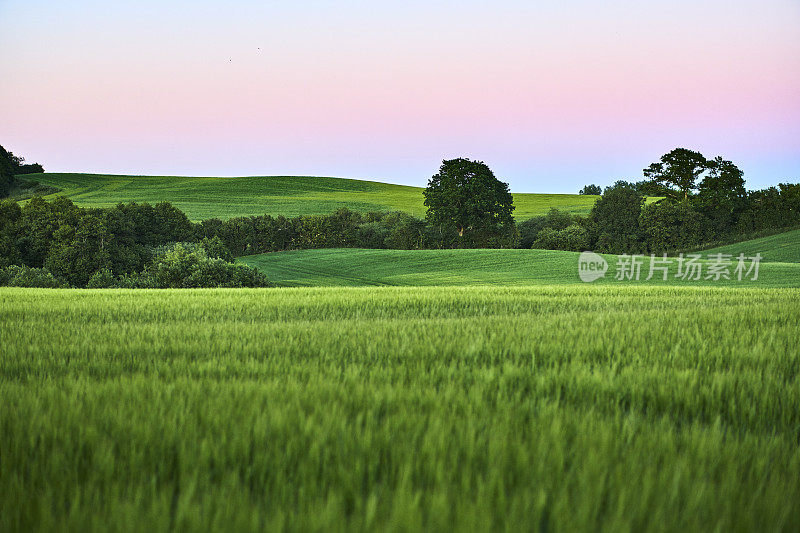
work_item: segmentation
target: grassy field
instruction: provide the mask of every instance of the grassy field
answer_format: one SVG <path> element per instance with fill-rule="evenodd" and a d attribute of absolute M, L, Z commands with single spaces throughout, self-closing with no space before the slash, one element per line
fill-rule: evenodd
<path fill-rule="evenodd" d="M 741 252 L 751 256 L 759 252 L 764 258 L 764 260 L 774 262 L 792 262 L 796 263 L 800 262 L 800 229 L 769 236 L 740 242 L 728 245 L 713 248 L 703 251 L 704 254 L 709 253 L 719 253 L 737 255 Z"/>
<path fill-rule="evenodd" d="M 416 285 L 431 286 L 486 284 L 510 285 L 565 284 L 580 282 L 578 275 L 578 253 L 546 250 L 378 250 L 356 249 L 324 249 L 279 252 L 240 257 L 239 261 L 260 269 L 274 282 L 283 286 L 373 286 L 385 285 L 410 286 Z M 677 279 L 677 263 L 672 263 L 666 282 L 659 271 L 654 271 L 654 277 L 648 281 L 644 280 L 649 274 L 649 257 L 644 260 L 639 281 L 616 279 L 617 256 L 605 255 L 610 271 L 593 284 L 662 284 L 686 286 L 701 285 L 767 287 L 800 287 L 800 263 L 763 262 L 757 280 L 744 279 L 739 281 L 732 275 L 736 264 L 730 268 L 731 280 L 702 279 L 698 281 Z M 705 273 L 710 263 L 704 258 L 703 263 Z M 715 252 L 703 251 L 702 256 Z"/>
<path fill-rule="evenodd" d="M 800 529 L 800 327 L 800 290 L 572 285 L 556 287 L 347 288 L 159 291 L 0 289 L 0 531 L 103 530 L 355 530 L 724 531 L 796 531 Z"/>
<path fill-rule="evenodd" d="M 186 177 L 134 176 L 46 173 L 26 177 L 63 190 L 59 193 L 86 207 L 107 207 L 130 201 L 156 203 L 162 201 L 169 201 L 184 211 L 193 220 L 268 214 L 291 216 L 330 213 L 343 206 L 361 212 L 396 210 L 408 212 L 420 217 L 425 215 L 421 188 L 369 181 L 322 177 Z M 516 219 L 521 220 L 545 213 L 552 207 L 576 213 L 587 214 L 598 197 L 573 194 L 540 194 L 518 193 L 514 195 Z"/>

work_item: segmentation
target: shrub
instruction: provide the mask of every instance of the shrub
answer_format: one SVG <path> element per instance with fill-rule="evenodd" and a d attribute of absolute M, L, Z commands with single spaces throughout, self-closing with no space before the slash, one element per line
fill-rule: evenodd
<path fill-rule="evenodd" d="M 205 251 L 209 258 L 216 259 L 220 259 L 227 262 L 232 262 L 234 259 L 233 255 L 225 245 L 221 238 L 215 235 L 214 237 L 210 238 L 207 237 L 202 239 L 199 246 Z"/>
<path fill-rule="evenodd" d="M 385 242 L 389 236 L 389 232 L 383 223 L 376 221 L 361 224 L 358 229 L 358 235 L 357 239 L 359 247 L 375 249 L 385 248 Z"/>
<path fill-rule="evenodd" d="M 640 224 L 642 237 L 647 247 L 648 251 L 660 253 L 680 248 L 688 248 L 699 244 L 704 241 L 703 222 L 703 216 L 692 207 L 688 201 L 675 201 L 667 199 L 654 204 L 647 205 L 642 211 L 640 218 Z"/>
<path fill-rule="evenodd" d="M 588 249 L 589 242 L 587 232 L 585 228 L 577 224 L 573 224 L 561 230 L 557 230 L 550 228 L 546 228 L 539 232 L 538 236 L 532 247 L 539 249 L 545 249 L 575 251 L 583 251 Z"/>
<path fill-rule="evenodd" d="M 95 272 L 89 279 L 86 286 L 88 288 L 109 288 L 118 286 L 111 270 L 106 267 Z"/>
<path fill-rule="evenodd" d="M 45 268 L 33 268 L 25 266 L 11 265 L 0 270 L 0 286 L 51 288 L 58 288 L 65 287 L 66 284 L 57 279 L 50 271 Z"/>
<path fill-rule="evenodd" d="M 559 210 L 555 208 L 551 208 L 546 215 L 533 217 L 523 222 L 518 225 L 519 237 L 519 248 L 523 248 L 528 249 L 533 247 L 538 248 L 543 246 L 533 245 L 537 240 L 541 231 L 545 229 L 549 229 L 557 231 L 565 229 L 570 226 L 579 222 L 580 218 L 567 212 Z M 551 237 L 549 233 L 544 239 L 549 241 Z"/>
<path fill-rule="evenodd" d="M 139 287 L 168 288 L 234 287 L 267 287 L 272 285 L 263 273 L 249 266 L 231 263 L 219 258 L 210 258 L 201 246 L 177 242 L 171 249 L 160 251 L 153 263 L 146 268 L 144 273 L 137 283 Z"/>

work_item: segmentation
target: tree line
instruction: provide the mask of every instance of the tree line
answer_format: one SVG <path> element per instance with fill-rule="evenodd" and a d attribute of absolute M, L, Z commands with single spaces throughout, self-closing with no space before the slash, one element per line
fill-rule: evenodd
<path fill-rule="evenodd" d="M 520 244 L 524 247 L 615 253 L 660 253 L 691 248 L 713 243 L 739 240 L 759 233 L 800 226 L 800 184 L 783 183 L 761 190 L 747 191 L 742 171 L 732 162 L 719 157 L 708 159 L 698 152 L 678 147 L 642 171 L 646 179 L 636 182 L 619 181 L 604 190 L 587 218 L 553 210 L 546 216 L 534 218 L 519 224 Z M 597 192 L 596 186 L 586 186 L 583 191 Z M 646 201 L 646 197 L 656 197 L 655 201 Z"/>
<path fill-rule="evenodd" d="M 67 198 L 59 196 L 50 201 L 36 196 L 23 206 L 10 199 L 0 200 L 0 269 L 5 269 L 5 279 L 0 272 L 0 284 L 23 284 L 21 276 L 28 276 L 31 280 L 46 279 L 46 286 L 98 286 L 99 280 L 106 280 L 107 286 L 138 287 L 167 287 L 150 275 L 163 266 L 164 260 L 178 261 L 175 250 L 185 255 L 184 261 L 218 260 L 230 263 L 237 256 L 288 250 L 342 247 L 412 249 L 501 246 L 512 247 L 516 242 L 516 231 L 492 237 L 483 233 L 460 235 L 456 227 L 432 224 L 404 212 L 382 212 L 358 213 L 344 208 L 328 215 L 306 215 L 291 217 L 265 215 L 232 218 L 228 220 L 209 219 L 196 223 L 189 220 L 185 213 L 166 201 L 158 204 L 121 203 L 111 208 L 81 208 Z M 200 279 L 198 274 L 193 281 L 177 282 L 188 286 Z M 230 286 L 213 282 L 203 286 Z"/>
<path fill-rule="evenodd" d="M 484 163 L 467 159 L 445 160 L 424 191 L 427 216 L 423 219 L 401 212 L 357 213 L 344 208 L 327 215 L 277 216 L 265 215 L 191 222 L 183 212 L 165 201 L 156 205 L 128 203 L 109 208 L 81 208 L 63 196 L 49 201 L 37 196 L 22 206 L 10 199 L 0 201 L 0 285 L 99 287 L 269 286 L 268 280 L 250 267 L 233 263 L 234 256 L 298 249 L 349 247 L 407 249 L 466 248 L 537 248 L 614 253 L 659 253 L 800 225 L 800 184 L 785 184 L 749 192 L 744 188 L 743 173 L 731 162 L 721 158 L 707 159 L 698 153 L 677 148 L 644 170 L 647 179 L 637 183 L 619 181 L 604 190 L 587 217 L 556 210 L 516 224 L 513 218 L 513 199 L 506 184 L 497 179 Z M 646 196 L 657 196 L 658 200 L 646 202 Z"/>

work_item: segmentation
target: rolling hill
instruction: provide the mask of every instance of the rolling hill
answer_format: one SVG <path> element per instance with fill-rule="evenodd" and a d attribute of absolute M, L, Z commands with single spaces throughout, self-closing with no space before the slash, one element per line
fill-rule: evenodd
<path fill-rule="evenodd" d="M 507 249 L 499 250 L 378 250 L 356 249 L 320 249 L 268 253 L 238 258 L 241 262 L 259 268 L 274 282 L 282 286 L 367 286 L 386 285 L 409 286 L 522 285 L 549 285 L 581 283 L 577 272 L 579 252 Z M 673 274 L 677 267 L 674 263 L 668 280 L 644 280 L 648 273 L 649 259 L 645 260 L 640 281 L 618 281 L 614 278 L 617 256 L 606 255 L 610 270 L 605 277 L 592 284 L 630 285 L 663 284 L 679 286 L 703 286 L 800 287 L 800 263 L 765 262 L 760 265 L 759 279 L 755 281 L 713 280 L 688 281 L 674 278 Z M 704 273 L 709 261 L 704 260 Z"/>
<path fill-rule="evenodd" d="M 107 207 L 130 201 L 156 203 L 162 201 L 169 201 L 184 211 L 194 221 L 215 217 L 225 219 L 242 216 L 269 214 L 290 216 L 331 213 L 342 206 L 360 212 L 400 210 L 424 217 L 423 188 L 370 181 L 326 177 L 278 176 L 248 177 L 184 177 L 46 173 L 26 175 L 26 179 L 35 180 L 43 184 L 61 189 L 59 193 L 86 207 Z M 516 207 L 515 216 L 519 221 L 545 213 L 552 207 L 576 213 L 588 213 L 598 197 L 573 194 L 551 194 L 517 193 L 513 195 Z"/>
<path fill-rule="evenodd" d="M 711 248 L 703 251 L 704 254 L 711 253 L 721 253 L 736 256 L 741 253 L 752 256 L 760 252 L 764 261 L 777 262 L 786 262 L 795 263 L 800 262 L 800 229 L 776 234 L 770 236 L 747 240 L 732 244 Z"/>

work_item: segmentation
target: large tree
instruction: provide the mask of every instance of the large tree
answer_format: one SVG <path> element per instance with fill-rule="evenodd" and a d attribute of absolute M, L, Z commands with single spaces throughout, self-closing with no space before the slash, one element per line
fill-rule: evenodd
<path fill-rule="evenodd" d="M 644 176 L 660 189 L 663 195 L 669 197 L 687 199 L 689 195 L 696 187 L 697 180 L 709 167 L 709 163 L 701 153 L 683 148 L 676 148 L 661 157 L 660 162 L 654 163 L 643 170 Z"/>
<path fill-rule="evenodd" d="M 461 158 L 443 161 L 438 173 L 430 179 L 424 193 L 424 205 L 428 208 L 427 219 L 434 225 L 453 229 L 461 239 L 468 237 L 478 244 L 492 238 L 513 232 L 514 222 L 512 215 L 514 210 L 513 199 L 507 183 L 498 180 L 488 166 L 482 162 Z"/>
<path fill-rule="evenodd" d="M 621 181 L 606 189 L 594 205 L 589 216 L 589 224 L 592 231 L 592 239 L 595 243 L 595 251 L 610 253 L 632 253 L 640 251 L 639 219 L 644 202 L 644 198 L 633 185 Z"/>
<path fill-rule="evenodd" d="M 747 203 L 747 193 L 742 171 L 733 163 L 720 157 L 718 157 L 708 163 L 709 171 L 698 187 L 699 191 L 695 200 L 698 207 L 709 220 L 714 231 L 719 234 L 731 232 L 739 216 L 746 207 Z"/>

